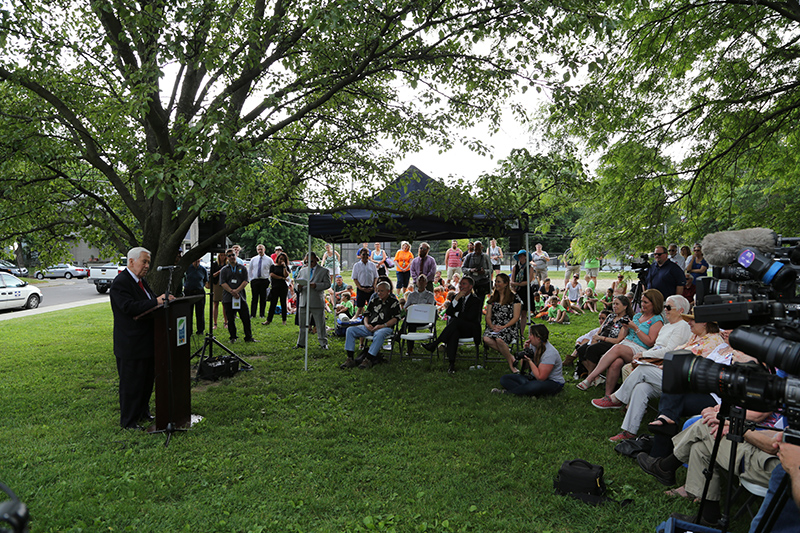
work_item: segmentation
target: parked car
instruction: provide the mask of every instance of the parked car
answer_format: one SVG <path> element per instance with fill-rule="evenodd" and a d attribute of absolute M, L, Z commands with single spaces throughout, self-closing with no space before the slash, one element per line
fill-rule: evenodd
<path fill-rule="evenodd" d="M 33 309 L 38 307 L 42 300 L 42 291 L 37 287 L 33 285 L 29 285 L 27 281 L 23 281 L 13 275 L 6 273 L 0 273 L 0 309 L 19 308 Z"/>
<path fill-rule="evenodd" d="M 27 268 L 23 267 L 19 267 L 12 263 L 8 261 L 0 259 L 0 272 L 6 272 L 18 276 L 27 277 L 29 272 Z"/>
<path fill-rule="evenodd" d="M 56 278 L 63 277 L 67 279 L 70 279 L 74 277 L 79 278 L 86 278 L 89 274 L 88 269 L 81 267 L 77 267 L 70 264 L 57 264 L 36 272 L 34 276 L 38 279 L 49 278 Z"/>
<path fill-rule="evenodd" d="M 89 269 L 88 283 L 95 285 L 97 292 L 103 294 L 107 292 L 116 276 L 126 268 L 124 265 L 118 265 L 112 262 L 99 266 L 94 266 Z"/>

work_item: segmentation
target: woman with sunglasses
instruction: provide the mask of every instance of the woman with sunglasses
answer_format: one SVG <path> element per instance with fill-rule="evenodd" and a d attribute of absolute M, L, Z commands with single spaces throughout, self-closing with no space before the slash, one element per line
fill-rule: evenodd
<path fill-rule="evenodd" d="M 661 367 L 664 355 L 669 351 L 675 350 L 678 346 L 685 345 L 692 335 L 692 327 L 683 319 L 683 315 L 689 311 L 689 301 L 679 294 L 668 297 L 664 307 L 667 323 L 659 332 L 654 347 L 634 357 L 634 370 L 617 391 L 602 398 L 593 400 L 592 405 L 600 409 L 616 409 L 628 404 L 628 409 L 622 424 L 622 432 L 610 438 L 612 442 L 635 438 L 650 399 L 660 396 L 663 372 Z"/>
<path fill-rule="evenodd" d="M 624 273 L 620 272 L 617 277 L 617 280 L 612 283 L 611 287 L 614 295 L 625 295 L 627 292 L 627 284 L 624 278 Z"/>
<path fill-rule="evenodd" d="M 693 278 L 694 284 L 696 284 L 698 277 L 705 276 L 710 264 L 703 258 L 703 254 L 701 246 L 699 244 L 695 244 L 694 249 L 694 253 L 690 260 L 687 261 L 687 265 L 686 272 L 691 274 Z"/>
<path fill-rule="evenodd" d="M 610 396 L 614 390 L 621 373 L 622 366 L 632 361 L 633 357 L 653 347 L 663 324 L 662 314 L 664 302 L 663 295 L 657 289 L 648 289 L 643 293 L 641 301 L 641 312 L 636 314 L 628 326 L 628 332 L 626 338 L 606 352 L 599 361 L 597 365 L 590 373 L 585 380 L 576 385 L 581 390 L 587 390 L 602 373 L 606 371 L 606 396 Z"/>

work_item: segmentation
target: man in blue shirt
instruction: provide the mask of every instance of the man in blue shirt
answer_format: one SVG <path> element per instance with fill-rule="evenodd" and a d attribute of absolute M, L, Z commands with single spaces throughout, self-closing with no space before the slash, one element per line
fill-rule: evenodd
<path fill-rule="evenodd" d="M 656 246 L 654 253 L 655 261 L 651 266 L 645 280 L 645 285 L 647 289 L 656 289 L 660 291 L 665 299 L 670 296 L 675 295 L 682 295 L 685 284 L 685 275 L 683 270 L 676 264 L 669 259 L 666 247 L 662 246 Z"/>

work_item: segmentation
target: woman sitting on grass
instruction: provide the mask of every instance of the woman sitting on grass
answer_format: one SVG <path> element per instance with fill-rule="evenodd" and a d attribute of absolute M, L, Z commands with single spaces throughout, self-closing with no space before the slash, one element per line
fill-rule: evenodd
<path fill-rule="evenodd" d="M 562 390 L 565 382 L 562 371 L 562 364 L 560 354 L 548 341 L 549 337 L 549 332 L 546 326 L 541 324 L 532 324 L 529 329 L 529 338 L 523 351 L 518 354 L 518 359 L 522 361 L 522 368 L 523 374 L 515 373 L 502 376 L 500 382 L 503 389 L 493 388 L 491 393 L 508 393 L 526 396 L 543 396 L 554 395 Z M 529 370 L 529 374 L 525 372 Z"/>
<path fill-rule="evenodd" d="M 504 273 L 498 273 L 495 279 L 495 288 L 487 303 L 486 324 L 483 340 L 486 347 L 491 348 L 499 352 L 505 357 L 512 372 L 518 372 L 514 365 L 514 358 L 509 348 L 517 339 L 518 322 L 521 316 L 522 300 L 511 290 L 509 276 Z"/>
<path fill-rule="evenodd" d="M 608 370 L 606 381 L 606 395 L 610 395 L 616 387 L 616 383 L 620 376 L 622 366 L 632 360 L 634 356 L 654 346 L 656 339 L 663 325 L 663 318 L 661 314 L 663 310 L 663 295 L 657 289 L 648 289 L 643 293 L 641 301 L 642 312 L 636 314 L 628 327 L 628 333 L 624 340 L 606 352 L 584 381 L 576 385 L 581 390 L 587 390 L 600 375 L 604 371 Z"/>

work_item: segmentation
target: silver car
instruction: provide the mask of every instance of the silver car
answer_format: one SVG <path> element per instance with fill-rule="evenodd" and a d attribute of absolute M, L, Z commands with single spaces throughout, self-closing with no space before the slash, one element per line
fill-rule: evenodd
<path fill-rule="evenodd" d="M 8 273 L 0 273 L 0 309 L 19 308 L 33 309 L 38 307 L 42 299 L 42 292 L 38 287 L 31 285 Z"/>
<path fill-rule="evenodd" d="M 70 279 L 74 277 L 79 278 L 86 278 L 89 274 L 89 270 L 82 267 L 77 267 L 70 264 L 57 264 L 36 272 L 34 276 L 38 279 L 49 278 L 58 278 L 63 277 L 67 279 Z"/>
<path fill-rule="evenodd" d="M 0 259 L 0 272 L 6 272 L 17 276 L 28 277 L 28 269 L 24 267 L 19 267 L 12 263 L 8 261 Z"/>

